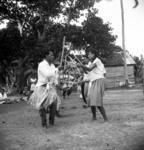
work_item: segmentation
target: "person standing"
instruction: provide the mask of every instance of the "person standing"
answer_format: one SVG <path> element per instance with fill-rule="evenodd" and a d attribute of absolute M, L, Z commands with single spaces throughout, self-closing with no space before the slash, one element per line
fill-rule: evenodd
<path fill-rule="evenodd" d="M 27 99 L 29 99 L 29 98 L 34 91 L 37 81 L 37 74 L 34 70 L 28 78 L 27 81 L 28 91 L 29 91 Z"/>
<path fill-rule="evenodd" d="M 41 118 L 42 126 L 47 128 L 47 112 L 49 112 L 49 123 L 50 125 L 54 125 L 54 121 L 56 113 L 59 109 L 61 102 L 60 98 L 57 93 L 56 86 L 58 85 L 57 70 L 53 63 L 54 61 L 54 55 L 52 51 L 48 51 L 45 55 L 45 56 L 44 60 L 39 63 L 38 68 L 37 75 L 38 73 L 38 80 L 34 91 L 30 98 L 29 103 L 35 108 L 39 110 L 39 113 Z"/>
<path fill-rule="evenodd" d="M 88 76 L 88 72 L 86 72 L 85 74 L 84 72 L 83 81 L 81 84 L 81 92 L 83 100 L 84 100 L 85 104 L 87 104 L 87 99 L 88 91 L 89 83 Z M 86 66 L 89 67 L 91 64 L 91 62 L 89 61 Z M 86 106 L 88 105 L 84 106 L 84 107 L 88 107 Z"/>
<path fill-rule="evenodd" d="M 104 83 L 106 71 L 104 65 L 98 57 L 96 56 L 95 49 L 94 49 L 91 47 L 90 47 L 87 49 L 88 53 L 88 57 L 91 62 L 92 62 L 90 66 L 89 67 L 81 64 L 79 64 L 77 65 L 85 70 L 83 71 L 88 71 L 88 79 L 91 84 L 89 87 L 88 94 L 88 105 L 91 107 L 92 117 L 93 120 L 96 120 L 96 107 L 98 108 L 104 119 L 104 121 L 108 121 L 108 120 L 103 104 L 103 99 L 105 87 L 104 88 Z"/>

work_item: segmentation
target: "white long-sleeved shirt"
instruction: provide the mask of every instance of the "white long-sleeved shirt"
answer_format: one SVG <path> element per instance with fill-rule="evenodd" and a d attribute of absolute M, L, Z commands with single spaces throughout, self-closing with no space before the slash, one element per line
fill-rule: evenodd
<path fill-rule="evenodd" d="M 38 68 L 38 80 L 36 86 L 41 86 L 46 84 L 52 80 L 56 80 L 56 76 L 57 68 L 53 65 L 55 64 L 51 64 L 51 65 L 45 60 L 43 60 L 43 61 L 39 63 Z"/>
<path fill-rule="evenodd" d="M 92 63 L 91 65 L 96 64 L 96 66 L 93 70 L 88 73 L 88 79 L 91 81 L 93 81 L 97 79 L 104 78 L 104 75 L 106 72 L 104 65 L 99 58 L 96 58 Z"/>

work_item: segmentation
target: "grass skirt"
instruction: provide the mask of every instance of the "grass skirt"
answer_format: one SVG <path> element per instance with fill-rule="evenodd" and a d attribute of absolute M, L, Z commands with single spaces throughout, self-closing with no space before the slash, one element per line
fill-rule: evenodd
<path fill-rule="evenodd" d="M 60 97 L 58 95 L 55 87 L 53 86 L 52 86 L 48 89 L 44 86 L 38 86 L 40 87 L 36 87 L 34 91 L 29 100 L 29 102 L 34 108 L 38 110 L 42 107 L 44 107 L 46 109 L 54 102 L 56 101 L 57 103 L 57 110 L 58 110 L 61 103 Z"/>

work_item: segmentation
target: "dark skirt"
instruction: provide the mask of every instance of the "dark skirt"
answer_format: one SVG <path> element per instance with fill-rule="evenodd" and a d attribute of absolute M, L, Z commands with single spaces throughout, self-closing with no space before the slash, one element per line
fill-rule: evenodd
<path fill-rule="evenodd" d="M 105 79 L 103 78 L 99 79 L 96 79 L 96 80 L 92 82 L 89 93 L 88 100 L 88 105 L 91 106 L 103 106 L 103 99 L 105 87 L 104 85 L 105 83 Z"/>

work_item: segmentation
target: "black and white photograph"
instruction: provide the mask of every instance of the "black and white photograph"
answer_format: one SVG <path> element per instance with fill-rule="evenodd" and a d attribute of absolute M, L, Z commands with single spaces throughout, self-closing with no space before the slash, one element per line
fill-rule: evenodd
<path fill-rule="evenodd" d="M 0 0 L 0 150 L 144 150 L 144 0 Z"/>

